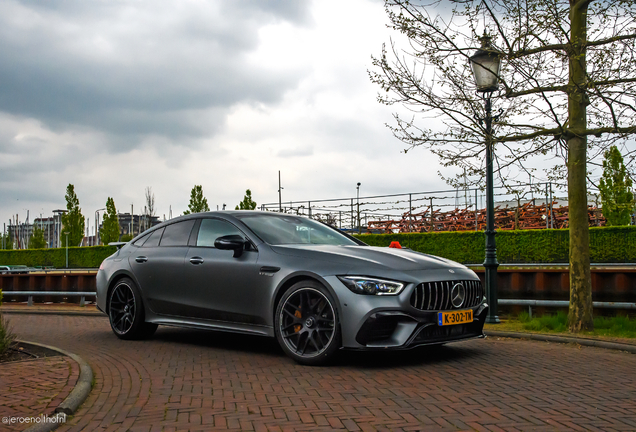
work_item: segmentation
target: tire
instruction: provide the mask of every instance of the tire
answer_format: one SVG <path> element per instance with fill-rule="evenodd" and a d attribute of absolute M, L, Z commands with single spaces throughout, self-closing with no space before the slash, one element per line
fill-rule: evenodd
<path fill-rule="evenodd" d="M 314 281 L 307 280 L 296 283 L 285 292 L 277 305 L 275 317 L 275 331 L 276 337 L 284 352 L 298 363 L 306 365 L 322 365 L 331 361 L 341 346 L 341 334 L 338 311 L 334 301 L 324 286 Z"/>
<path fill-rule="evenodd" d="M 109 294 L 108 303 L 108 312 L 111 328 L 117 337 L 126 340 L 142 339 L 150 337 L 157 329 L 157 324 L 147 323 L 144 320 L 144 308 L 140 293 L 134 282 L 129 278 L 123 278 L 117 282 Z"/>

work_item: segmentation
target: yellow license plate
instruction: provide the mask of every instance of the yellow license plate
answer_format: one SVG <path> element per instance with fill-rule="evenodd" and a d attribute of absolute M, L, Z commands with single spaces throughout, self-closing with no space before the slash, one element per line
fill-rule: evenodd
<path fill-rule="evenodd" d="M 460 310 L 462 311 L 444 312 L 438 312 L 438 326 L 450 325 L 454 325 L 458 324 L 469 323 L 473 321 L 473 310 Z"/>

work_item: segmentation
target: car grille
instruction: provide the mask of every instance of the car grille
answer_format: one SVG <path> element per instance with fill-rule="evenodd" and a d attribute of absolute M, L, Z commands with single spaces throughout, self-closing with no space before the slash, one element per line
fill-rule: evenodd
<path fill-rule="evenodd" d="M 483 297 L 483 288 L 480 281 L 470 280 L 465 280 L 461 281 L 450 281 L 428 282 L 417 285 L 410 299 L 411 305 L 420 310 L 450 310 L 477 306 L 481 301 Z M 458 284 L 462 284 L 465 292 L 465 297 L 463 303 L 457 307 L 452 304 L 451 296 L 453 289 Z"/>

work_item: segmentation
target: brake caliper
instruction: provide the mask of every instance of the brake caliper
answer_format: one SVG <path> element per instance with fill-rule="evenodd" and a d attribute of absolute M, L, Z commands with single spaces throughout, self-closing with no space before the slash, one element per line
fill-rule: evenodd
<path fill-rule="evenodd" d="M 302 326 L 298 324 L 294 326 L 294 332 L 297 333 L 302 329 Z M 302 314 L 301 314 L 300 310 L 296 310 L 294 314 L 294 316 L 300 319 L 302 318 Z M 298 309 L 302 308 L 301 307 L 300 304 Z"/>

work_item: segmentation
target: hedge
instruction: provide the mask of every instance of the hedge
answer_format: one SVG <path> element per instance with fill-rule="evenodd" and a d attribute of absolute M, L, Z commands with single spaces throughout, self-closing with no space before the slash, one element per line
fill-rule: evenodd
<path fill-rule="evenodd" d="M 30 267 L 51 266 L 57 268 L 66 268 L 66 248 L 52 248 L 50 249 L 5 250 L 0 250 L 0 265 L 25 265 Z M 68 247 L 69 264 L 69 268 L 98 268 L 104 259 L 116 252 L 117 248 L 114 246 L 96 246 L 92 247 Z"/>
<path fill-rule="evenodd" d="M 469 264 L 482 264 L 485 257 L 485 236 L 483 232 L 465 232 L 412 233 L 394 234 L 363 234 L 356 237 L 372 246 L 387 246 L 393 241 L 398 241 L 402 246 L 418 251 L 447 258 L 459 262 Z M 569 229 L 551 229 L 549 230 L 532 230 L 498 231 L 496 235 L 497 256 L 499 263 L 569 263 Z M 592 263 L 636 263 L 636 226 L 626 226 L 622 227 L 590 227 L 590 251 Z"/>
<path fill-rule="evenodd" d="M 387 246 L 393 241 L 398 241 L 402 246 L 418 251 L 447 258 L 459 262 L 469 264 L 482 264 L 485 256 L 485 237 L 483 232 L 466 231 L 456 232 L 385 234 L 363 234 L 356 237 L 372 246 Z M 569 229 L 554 229 L 552 230 L 532 230 L 498 231 L 496 237 L 498 262 L 503 263 L 567 263 L 569 251 Z M 598 227 L 590 228 L 590 250 L 592 263 L 636 263 L 636 226 L 624 227 Z M 65 248 L 50 249 L 18 250 L 0 250 L 0 265 L 25 265 L 30 267 L 49 266 L 64 268 L 66 264 Z M 97 268 L 104 259 L 117 251 L 115 246 L 97 246 L 93 247 L 69 247 L 69 268 Z"/>

